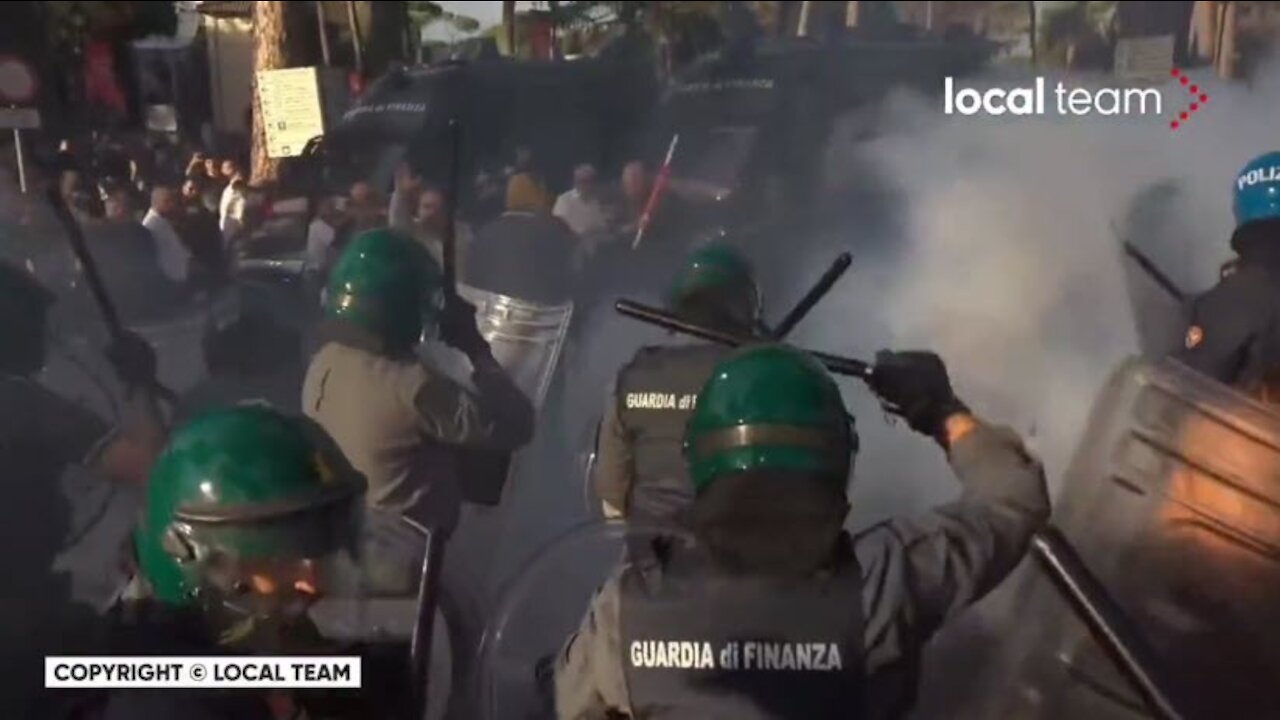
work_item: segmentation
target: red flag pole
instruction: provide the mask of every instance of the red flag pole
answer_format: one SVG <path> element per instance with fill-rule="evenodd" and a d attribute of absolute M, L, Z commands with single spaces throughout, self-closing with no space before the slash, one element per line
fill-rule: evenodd
<path fill-rule="evenodd" d="M 638 224 L 636 235 L 633 241 L 632 250 L 637 249 L 650 222 L 653 213 L 665 188 L 669 178 L 672 160 L 678 143 L 679 135 L 675 134 L 671 141 L 663 164 L 660 169 Z"/>

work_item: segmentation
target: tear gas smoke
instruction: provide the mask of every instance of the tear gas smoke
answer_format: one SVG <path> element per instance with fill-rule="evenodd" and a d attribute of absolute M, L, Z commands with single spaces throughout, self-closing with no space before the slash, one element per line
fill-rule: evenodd
<path fill-rule="evenodd" d="M 1065 469 L 1099 386 L 1122 358 L 1138 350 L 1136 320 L 1127 287 L 1140 294 L 1155 293 L 1121 256 L 1119 234 L 1124 234 L 1188 291 L 1204 290 L 1216 279 L 1218 266 L 1230 256 L 1231 194 L 1234 175 L 1247 160 L 1276 146 L 1274 128 L 1280 109 L 1280 77 L 1264 71 L 1255 87 L 1234 86 L 1210 77 L 1193 77 L 1210 95 L 1209 103 L 1175 133 L 1166 121 L 1180 108 L 1186 94 L 1173 81 L 1163 84 L 1165 118 L 944 116 L 940 99 L 895 93 L 881 106 L 849 116 L 835 132 L 827 171 L 833 182 L 855 176 L 860 186 L 886 184 L 897 198 L 890 218 L 863 224 L 855 215 L 869 204 L 853 201 L 855 219 L 823 232 L 819 252 L 794 269 L 797 288 L 818 271 L 834 252 L 848 247 L 855 255 L 854 270 L 795 332 L 801 345 L 870 357 L 880 347 L 933 349 L 947 361 L 959 394 L 981 415 L 1019 430 L 1044 461 L 1052 487 Z M 940 458 L 903 430 L 886 426 L 864 388 L 850 384 L 846 396 L 860 417 L 863 450 L 854 494 L 855 522 L 922 509 L 955 494 Z M 1170 181 L 1178 189 L 1165 203 L 1145 213 L 1142 226 L 1129 227 L 1135 199 L 1155 185 Z M 991 76 L 987 81 L 1004 87 L 1029 84 L 1026 79 Z M 1103 79 L 1071 78 L 1069 86 L 1101 85 Z"/>
<path fill-rule="evenodd" d="M 1044 462 L 1051 489 L 1057 491 L 1099 387 L 1123 357 L 1139 351 L 1139 326 L 1171 321 L 1149 315 L 1153 307 L 1171 315 L 1180 311 L 1120 254 L 1121 235 L 1142 249 L 1187 292 L 1210 287 L 1230 252 L 1232 181 L 1246 160 L 1276 147 L 1275 122 L 1280 112 L 1280 77 L 1264 71 L 1255 87 L 1230 86 L 1214 78 L 1192 77 L 1210 94 L 1210 102 L 1175 134 L 1163 119 L 1026 117 L 1014 119 L 943 116 L 941 100 L 897 93 L 881 106 L 850 116 L 833 137 L 829 175 L 855 179 L 854 195 L 874 197 L 867 189 L 887 185 L 894 200 L 888 210 L 867 201 L 849 202 L 856 218 L 822 233 L 821 252 L 798 268 L 796 282 L 816 271 L 837 248 L 855 252 L 855 269 L 793 336 L 802 345 L 869 357 L 880 347 L 933 349 L 947 361 L 958 393 L 985 418 L 1017 428 Z M 845 392 L 863 437 L 849 523 L 856 528 L 888 516 L 920 512 L 958 493 L 940 453 L 910 432 L 881 422 L 874 401 L 865 389 L 849 382 Z M 994 596 L 935 638 L 927 659 L 917 719 L 989 717 L 991 697 L 1007 695 L 1008 672 L 994 655 L 1018 580 L 1010 579 Z M 1165 119 L 1175 113 L 1184 93 L 1171 82 L 1164 84 Z M 957 682 L 953 670 L 960 663 L 988 667 L 986 674 Z M 1151 189 L 1165 182 L 1175 189 L 1163 202 L 1150 202 Z M 993 76 L 987 80 L 1007 87 L 1027 81 Z M 1091 85 L 1090 79 L 1075 78 L 1072 85 Z"/>
<path fill-rule="evenodd" d="M 879 347 L 934 349 L 948 362 L 959 394 L 981 415 L 1020 430 L 1043 459 L 1054 486 L 1072 454 L 1097 389 L 1123 357 L 1139 349 L 1117 230 L 1124 230 L 1133 201 L 1154 184 L 1172 180 L 1181 188 L 1173 202 L 1157 208 L 1157 225 L 1140 227 L 1130 238 L 1188 290 L 1208 287 L 1229 253 L 1231 183 L 1235 173 L 1249 158 L 1275 147 L 1274 128 L 1280 83 L 1245 89 L 1203 79 L 1211 102 L 1175 134 L 1157 119 L 945 117 L 940 99 L 901 94 L 844 118 L 827 153 L 830 182 L 839 188 L 840 221 L 826 223 L 812 238 L 772 237 L 772 248 L 749 248 L 765 274 L 768 317 L 777 320 L 842 250 L 854 253 L 853 269 L 791 336 L 801 346 L 871 359 Z M 616 315 L 611 298 L 581 311 L 560 369 L 564 395 L 542 415 L 539 435 L 555 434 L 558 450 L 539 453 L 534 474 L 516 488 L 505 536 L 499 578 L 514 575 L 547 539 L 587 517 L 579 469 L 568 457 L 587 448 L 617 370 L 643 345 L 673 342 L 671 335 Z M 863 440 L 853 491 L 851 526 L 923 510 L 957 493 L 941 452 L 904 427 L 887 423 L 870 393 L 857 381 L 841 380 Z M 669 278 L 638 278 L 631 268 L 614 283 L 615 295 L 650 302 Z M 1169 82 L 1165 89 L 1166 118 L 1183 94 Z M 991 77 L 1007 86 L 1027 80 Z M 566 556 L 566 569 L 581 564 Z"/>
<path fill-rule="evenodd" d="M 960 395 L 985 417 L 1016 428 L 1043 459 L 1052 486 L 1066 467 L 1098 388 L 1123 357 L 1139 351 L 1136 325 L 1156 322 L 1151 306 L 1170 317 L 1178 312 L 1120 253 L 1121 234 L 1139 247 L 1187 291 L 1206 289 L 1229 254 L 1231 180 L 1246 160 L 1273 147 L 1280 74 L 1263 71 L 1252 88 L 1192 73 L 1211 99 L 1191 121 L 1172 133 L 1163 117 L 945 117 L 940 98 L 899 91 L 877 106 L 857 110 L 837 122 L 827 156 L 827 183 L 840 188 L 841 221 L 828 223 L 808 239 L 780 237 L 765 241 L 786 245 L 786 267 L 762 267 L 768 309 L 775 318 L 800 296 L 840 250 L 854 253 L 854 268 L 791 336 L 798 345 L 869 358 L 880 348 L 930 348 L 945 357 Z M 940 454 L 904 428 L 890 424 L 860 382 L 843 380 L 863 441 L 854 488 L 853 526 L 894 514 L 922 511 L 956 493 Z M 670 339 L 601 305 L 580 316 L 579 345 L 562 361 L 569 379 L 562 423 L 579 447 L 588 443 L 609 382 L 638 346 Z M 1134 226 L 1135 202 L 1162 182 L 1175 187 L 1167 201 L 1141 212 L 1142 222 Z M 1026 74 L 996 71 L 968 87 L 1029 85 Z M 1179 109 L 1185 93 L 1172 80 L 1161 85 L 1166 119 Z M 1115 79 L 1049 76 L 1048 82 L 1095 88 Z M 771 254 L 766 248 L 751 248 L 758 260 Z M 636 277 L 618 280 L 635 288 Z M 1144 311 L 1135 318 L 1134 299 Z"/>

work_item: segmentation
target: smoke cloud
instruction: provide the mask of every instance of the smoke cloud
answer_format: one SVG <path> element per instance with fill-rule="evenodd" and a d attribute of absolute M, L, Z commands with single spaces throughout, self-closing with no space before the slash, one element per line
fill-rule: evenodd
<path fill-rule="evenodd" d="M 854 267 L 790 337 L 798 345 L 871 359 L 878 348 L 928 348 L 943 355 L 960 395 L 985 418 L 1017 429 L 1043 460 L 1054 489 L 1073 452 L 1097 390 L 1121 359 L 1140 350 L 1138 327 L 1159 323 L 1179 327 L 1178 308 L 1120 253 L 1122 235 L 1143 250 L 1183 289 L 1194 292 L 1209 287 L 1229 254 L 1231 180 L 1247 160 L 1274 147 L 1280 74 L 1264 71 L 1252 88 L 1192 73 L 1211 100 L 1175 133 L 1167 122 L 1190 97 L 1172 80 L 1161 85 L 1164 114 L 1159 117 L 969 117 L 944 115 L 942 99 L 904 91 L 843 117 L 833 132 L 827 159 L 827 185 L 836 187 L 840 213 L 810 237 L 771 239 L 788 245 L 782 263 L 768 261 L 777 248 L 756 248 L 770 316 L 776 320 L 845 249 L 854 254 Z M 920 512 L 955 495 L 957 489 L 937 448 L 887 418 L 861 383 L 841 381 L 863 440 L 854 483 L 851 525 L 858 526 L 891 515 Z M 640 345 L 679 340 L 618 315 L 604 305 L 580 312 L 578 341 L 563 360 L 568 382 L 560 422 L 576 448 L 587 446 L 612 376 Z M 996 71 L 963 87 L 1032 85 L 1032 75 Z M 1118 83 L 1114 78 L 1046 76 L 1047 83 L 1096 89 Z M 1151 204 L 1136 226 L 1132 221 L 1142 196 L 1161 184 L 1172 188 L 1165 200 Z M 619 296 L 645 297 L 633 278 L 619 278 Z M 565 488 L 565 496 L 580 497 L 580 488 Z"/>
<path fill-rule="evenodd" d="M 776 321 L 843 250 L 854 254 L 854 267 L 790 337 L 799 346 L 871 359 L 879 348 L 932 349 L 946 359 L 959 394 L 982 416 L 1018 430 L 1042 459 L 1054 490 L 1072 455 L 1098 388 L 1123 358 L 1141 350 L 1133 297 L 1145 294 L 1143 323 L 1155 322 L 1148 307 L 1177 312 L 1120 254 L 1120 234 L 1139 246 L 1187 291 L 1209 288 L 1229 254 L 1231 181 L 1245 161 L 1280 144 L 1275 134 L 1280 77 L 1266 72 L 1252 89 L 1193 75 L 1211 96 L 1208 104 L 1175 133 L 1167 121 L 1188 95 L 1171 82 L 1163 84 L 1163 117 L 945 117 L 941 98 L 899 93 L 841 119 L 827 154 L 828 185 L 836 187 L 838 212 L 813 235 L 767 238 L 778 247 L 750 248 L 764 274 L 769 317 Z M 959 492 L 939 448 L 887 417 L 860 381 L 840 380 L 862 439 L 851 496 L 851 528 L 891 516 L 916 513 L 953 497 Z M 676 341 L 664 333 L 618 316 L 606 304 L 580 312 L 575 342 L 562 361 L 565 386 L 561 404 L 543 421 L 557 426 L 571 452 L 588 446 L 609 382 L 640 345 Z M 548 537 L 588 515 L 577 467 L 559 471 L 564 459 L 539 469 L 544 481 L 514 516 L 535 518 L 508 535 L 510 558 L 525 558 Z M 971 653 L 975 634 L 984 648 L 984 619 L 1001 610 L 991 602 L 945 643 Z M 1136 201 L 1162 182 L 1174 188 L 1167 202 L 1154 204 L 1137 227 L 1127 227 Z M 940 707 L 923 706 L 917 717 L 957 717 L 959 688 L 934 686 Z M 635 277 L 619 277 L 617 295 L 646 300 Z M 1031 77 L 991 74 L 984 82 L 1008 87 L 1031 84 Z M 1100 87 L 1115 80 L 1071 77 L 1070 86 Z M 948 660 L 934 643 L 940 668 Z"/>
<path fill-rule="evenodd" d="M 879 347 L 933 349 L 947 361 L 959 394 L 983 416 L 1021 431 L 1044 461 L 1053 487 L 1068 463 L 1099 386 L 1123 357 L 1140 351 L 1138 326 L 1167 321 L 1178 309 L 1120 254 L 1121 235 L 1142 249 L 1186 291 L 1200 291 L 1215 282 L 1218 267 L 1230 257 L 1231 189 L 1236 172 L 1250 158 L 1275 148 L 1280 86 L 1276 73 L 1262 73 L 1256 87 L 1233 86 L 1211 77 L 1194 77 L 1211 100 L 1175 133 L 1167 124 L 1190 96 L 1172 80 L 1161 87 L 1165 107 L 1162 117 L 944 116 L 942 98 L 896 93 L 879 107 L 849 115 L 834 133 L 828 171 L 831 182 L 845 184 L 852 217 L 823 233 L 817 252 L 795 272 L 795 294 L 842 248 L 855 253 L 854 270 L 793 336 L 801 345 L 870 357 Z M 903 428 L 886 425 L 865 389 L 850 383 L 845 397 L 859 413 L 863 448 L 854 496 L 855 524 L 889 514 L 920 511 L 955 494 L 939 454 Z M 1140 225 L 1131 222 L 1138 199 L 1163 182 L 1173 188 L 1166 201 L 1148 208 Z M 970 85 L 1012 87 L 1032 84 L 1032 77 L 1004 74 Z M 1050 87 L 1060 79 L 1072 87 L 1115 85 L 1115 78 L 1048 77 Z"/>
<path fill-rule="evenodd" d="M 842 248 L 855 253 L 854 270 L 794 334 L 797 344 L 870 358 L 878 348 L 932 348 L 946 360 L 958 392 L 982 417 L 1017 429 L 1042 459 L 1055 496 L 1101 385 L 1124 357 L 1139 352 L 1155 326 L 1174 327 L 1181 342 L 1180 309 L 1122 255 L 1119 243 L 1126 238 L 1152 258 L 1184 291 L 1199 292 L 1216 282 L 1219 266 L 1230 257 L 1232 182 L 1247 160 L 1280 146 L 1274 128 L 1280 115 L 1280 80 L 1275 62 L 1251 88 L 1193 74 L 1211 100 L 1175 133 L 1167 125 L 1189 96 L 1171 81 L 1163 86 L 1164 113 L 1161 118 L 967 117 L 943 115 L 941 98 L 896 93 L 880 106 L 849 115 L 834 135 L 828 170 L 831 182 L 844 187 L 848 218 L 823 232 L 817 251 L 795 272 L 795 287 L 805 284 Z M 858 382 L 846 381 L 843 386 L 863 439 L 851 499 L 853 528 L 895 515 L 919 513 L 958 494 L 940 450 L 900 425 L 887 423 L 870 394 Z M 916 719 L 991 717 L 991 697 L 1008 694 L 1007 679 L 992 657 L 1017 581 L 1013 581 L 933 642 Z M 956 684 L 953 669 L 960 663 L 992 664 L 990 687 L 974 677 Z M 984 82 L 1005 87 L 1031 84 L 1030 76 L 990 75 Z M 1069 86 L 1101 87 L 1114 79 L 1068 78 Z"/>

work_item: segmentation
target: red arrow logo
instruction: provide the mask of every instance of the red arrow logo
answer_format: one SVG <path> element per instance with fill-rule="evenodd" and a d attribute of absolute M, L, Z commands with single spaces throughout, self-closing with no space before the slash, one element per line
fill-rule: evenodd
<path fill-rule="evenodd" d="M 1187 76 L 1179 68 L 1175 67 L 1170 70 L 1171 77 L 1177 78 L 1179 82 L 1188 92 L 1192 99 L 1188 106 L 1181 111 L 1175 119 L 1171 120 L 1170 127 L 1172 131 L 1176 131 L 1181 125 L 1189 120 L 1191 115 L 1207 103 L 1209 96 L 1201 91 L 1198 85 L 1192 84 Z"/>

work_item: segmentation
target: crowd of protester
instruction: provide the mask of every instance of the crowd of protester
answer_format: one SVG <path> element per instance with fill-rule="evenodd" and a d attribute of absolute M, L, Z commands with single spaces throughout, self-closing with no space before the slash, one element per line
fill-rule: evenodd
<path fill-rule="evenodd" d="M 92 252 L 110 286 L 122 294 L 122 304 L 141 306 L 209 291 L 228 281 L 236 257 L 295 255 L 316 289 L 347 242 L 365 230 L 388 226 L 416 238 L 443 264 L 448 210 L 447 189 L 431 184 L 404 164 L 385 187 L 363 178 L 336 192 L 321 192 L 297 199 L 284 220 L 269 200 L 280 201 L 288 193 L 250 185 L 246 164 L 234 152 L 220 156 L 198 149 L 184 150 L 168 142 L 128 142 L 106 136 L 81 145 L 64 140 L 50 162 L 29 172 L 34 184 L 53 187 L 84 230 Z M 455 216 L 456 270 L 461 282 L 541 304 L 571 301 L 591 284 L 592 268 L 630 248 L 654 183 L 651 172 L 639 161 L 626 164 L 612 182 L 590 163 L 575 167 L 570 187 L 552 189 L 539 173 L 537 160 L 527 148 L 519 148 L 505 168 L 481 167 L 474 175 Z M 23 206 L 40 205 L 42 193 L 38 189 L 19 197 L 6 176 L 3 224 L 23 225 Z M 650 227 L 670 224 L 681 209 L 677 198 L 664 197 Z"/>
<path fill-rule="evenodd" d="M 52 222 L 47 211 L 44 188 L 56 189 L 57 195 L 83 230 L 89 249 L 108 284 L 125 297 L 120 301 L 130 305 L 129 295 L 138 295 L 140 302 L 160 303 L 162 299 L 207 291 L 228 280 L 231 245 L 245 228 L 245 179 L 241 163 L 235 158 L 215 159 L 196 151 L 182 164 L 181 149 L 167 141 L 150 141 L 102 135 L 82 144 L 64 139 L 49 162 L 27 166 L 28 193 L 24 196 L 8 181 L 3 191 L 7 196 L 5 218 L 13 231 L 49 237 L 60 229 L 42 226 Z"/>
<path fill-rule="evenodd" d="M 583 163 L 575 168 L 571 186 L 556 194 L 537 170 L 536 160 L 529 150 L 520 148 L 506 169 L 482 168 L 476 173 L 454 220 L 455 267 L 462 282 L 503 294 L 540 303 L 562 303 L 580 295 L 594 264 L 621 249 L 630 248 L 653 185 L 652 175 L 641 161 L 628 163 L 613 184 L 603 179 L 595 166 Z M 314 197 L 306 233 L 305 266 L 314 277 L 321 278 L 349 239 L 372 227 L 389 226 L 416 238 L 441 263 L 448 219 L 447 189 L 433 185 L 404 164 L 399 167 L 385 197 L 371 182 L 361 180 L 350 186 L 346 195 Z M 654 224 L 671 224 L 680 206 L 677 200 L 665 197 L 653 219 Z"/>

